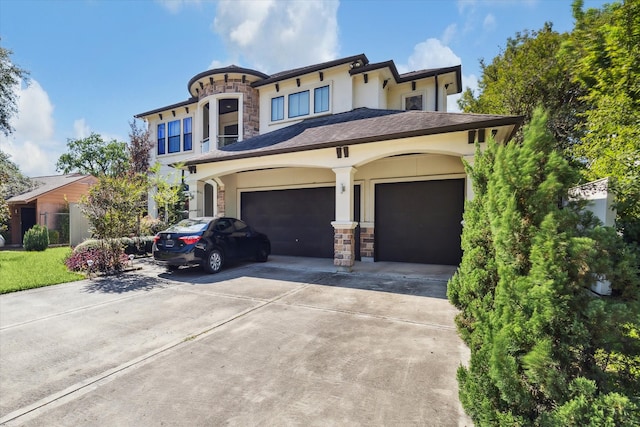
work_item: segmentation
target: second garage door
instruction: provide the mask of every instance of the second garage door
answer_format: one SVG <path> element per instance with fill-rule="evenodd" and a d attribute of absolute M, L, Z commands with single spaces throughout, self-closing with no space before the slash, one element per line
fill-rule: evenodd
<path fill-rule="evenodd" d="M 273 254 L 314 257 L 333 258 L 334 253 L 333 240 L 334 233 L 331 224 L 335 215 L 335 191 L 333 187 L 249 192 L 242 193 L 241 200 L 241 218 L 258 230 L 268 235 L 271 242 Z"/>
<path fill-rule="evenodd" d="M 433 264 L 458 265 L 462 255 L 461 247 L 462 215 L 464 207 L 464 179 L 453 179 L 398 183 L 377 184 L 375 188 L 375 242 L 376 260 Z"/>

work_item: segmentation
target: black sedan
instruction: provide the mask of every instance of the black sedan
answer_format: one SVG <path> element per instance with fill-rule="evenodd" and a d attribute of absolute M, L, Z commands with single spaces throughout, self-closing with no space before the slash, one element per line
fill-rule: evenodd
<path fill-rule="evenodd" d="M 165 266 L 169 269 L 176 269 L 180 266 L 187 265 L 200 265 L 206 272 L 215 273 L 219 271 L 227 260 L 236 259 L 254 259 L 260 262 L 265 262 L 270 254 L 271 248 L 270 241 L 266 235 L 254 230 L 244 222 L 235 218 L 225 217 L 216 218 L 208 217 L 185 219 L 157 234 L 154 239 L 153 252 L 154 259 L 157 263 Z"/>

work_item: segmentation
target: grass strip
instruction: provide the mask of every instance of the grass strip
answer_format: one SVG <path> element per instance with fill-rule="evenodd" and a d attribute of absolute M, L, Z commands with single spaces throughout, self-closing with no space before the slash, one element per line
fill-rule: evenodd
<path fill-rule="evenodd" d="M 64 263 L 65 260 L 72 250 L 66 246 L 56 248 L 49 248 L 41 252 L 13 251 L 0 251 L 0 294 L 69 282 L 85 279 L 85 275 L 68 271 Z"/>

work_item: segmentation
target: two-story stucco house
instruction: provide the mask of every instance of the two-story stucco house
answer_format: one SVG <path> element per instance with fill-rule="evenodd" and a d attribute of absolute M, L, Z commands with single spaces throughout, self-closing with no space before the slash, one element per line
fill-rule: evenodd
<path fill-rule="evenodd" d="M 507 142 L 521 123 L 521 117 L 447 113 L 447 96 L 461 92 L 461 66 L 432 69 L 399 74 L 393 61 L 372 63 L 362 54 L 269 75 L 255 70 L 232 66 L 201 72 L 188 82 L 189 99 L 136 115 L 146 121 L 156 142 L 152 162 L 159 161 L 169 172 L 171 163 L 184 162 L 184 178 L 190 189 L 190 216 L 223 215 L 240 217 L 270 237 L 274 254 L 333 258 L 336 266 L 349 271 L 355 260 L 407 262 L 456 265 L 461 259 L 460 237 L 464 202 L 473 192 L 462 159 L 472 163 L 476 142 L 492 137 Z"/>

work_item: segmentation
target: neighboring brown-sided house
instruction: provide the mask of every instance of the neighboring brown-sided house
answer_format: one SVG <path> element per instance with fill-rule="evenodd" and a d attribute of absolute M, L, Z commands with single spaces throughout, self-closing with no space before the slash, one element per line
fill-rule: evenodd
<path fill-rule="evenodd" d="M 47 226 L 51 230 L 64 229 L 63 222 L 68 222 L 68 203 L 78 203 L 82 196 L 88 193 L 89 188 L 97 182 L 97 178 L 89 175 L 75 174 L 34 177 L 31 179 L 37 183 L 37 187 L 25 193 L 11 197 L 7 200 L 11 216 L 9 224 L 10 230 L 10 239 L 9 244 L 22 244 L 24 233 L 36 224 Z"/>

